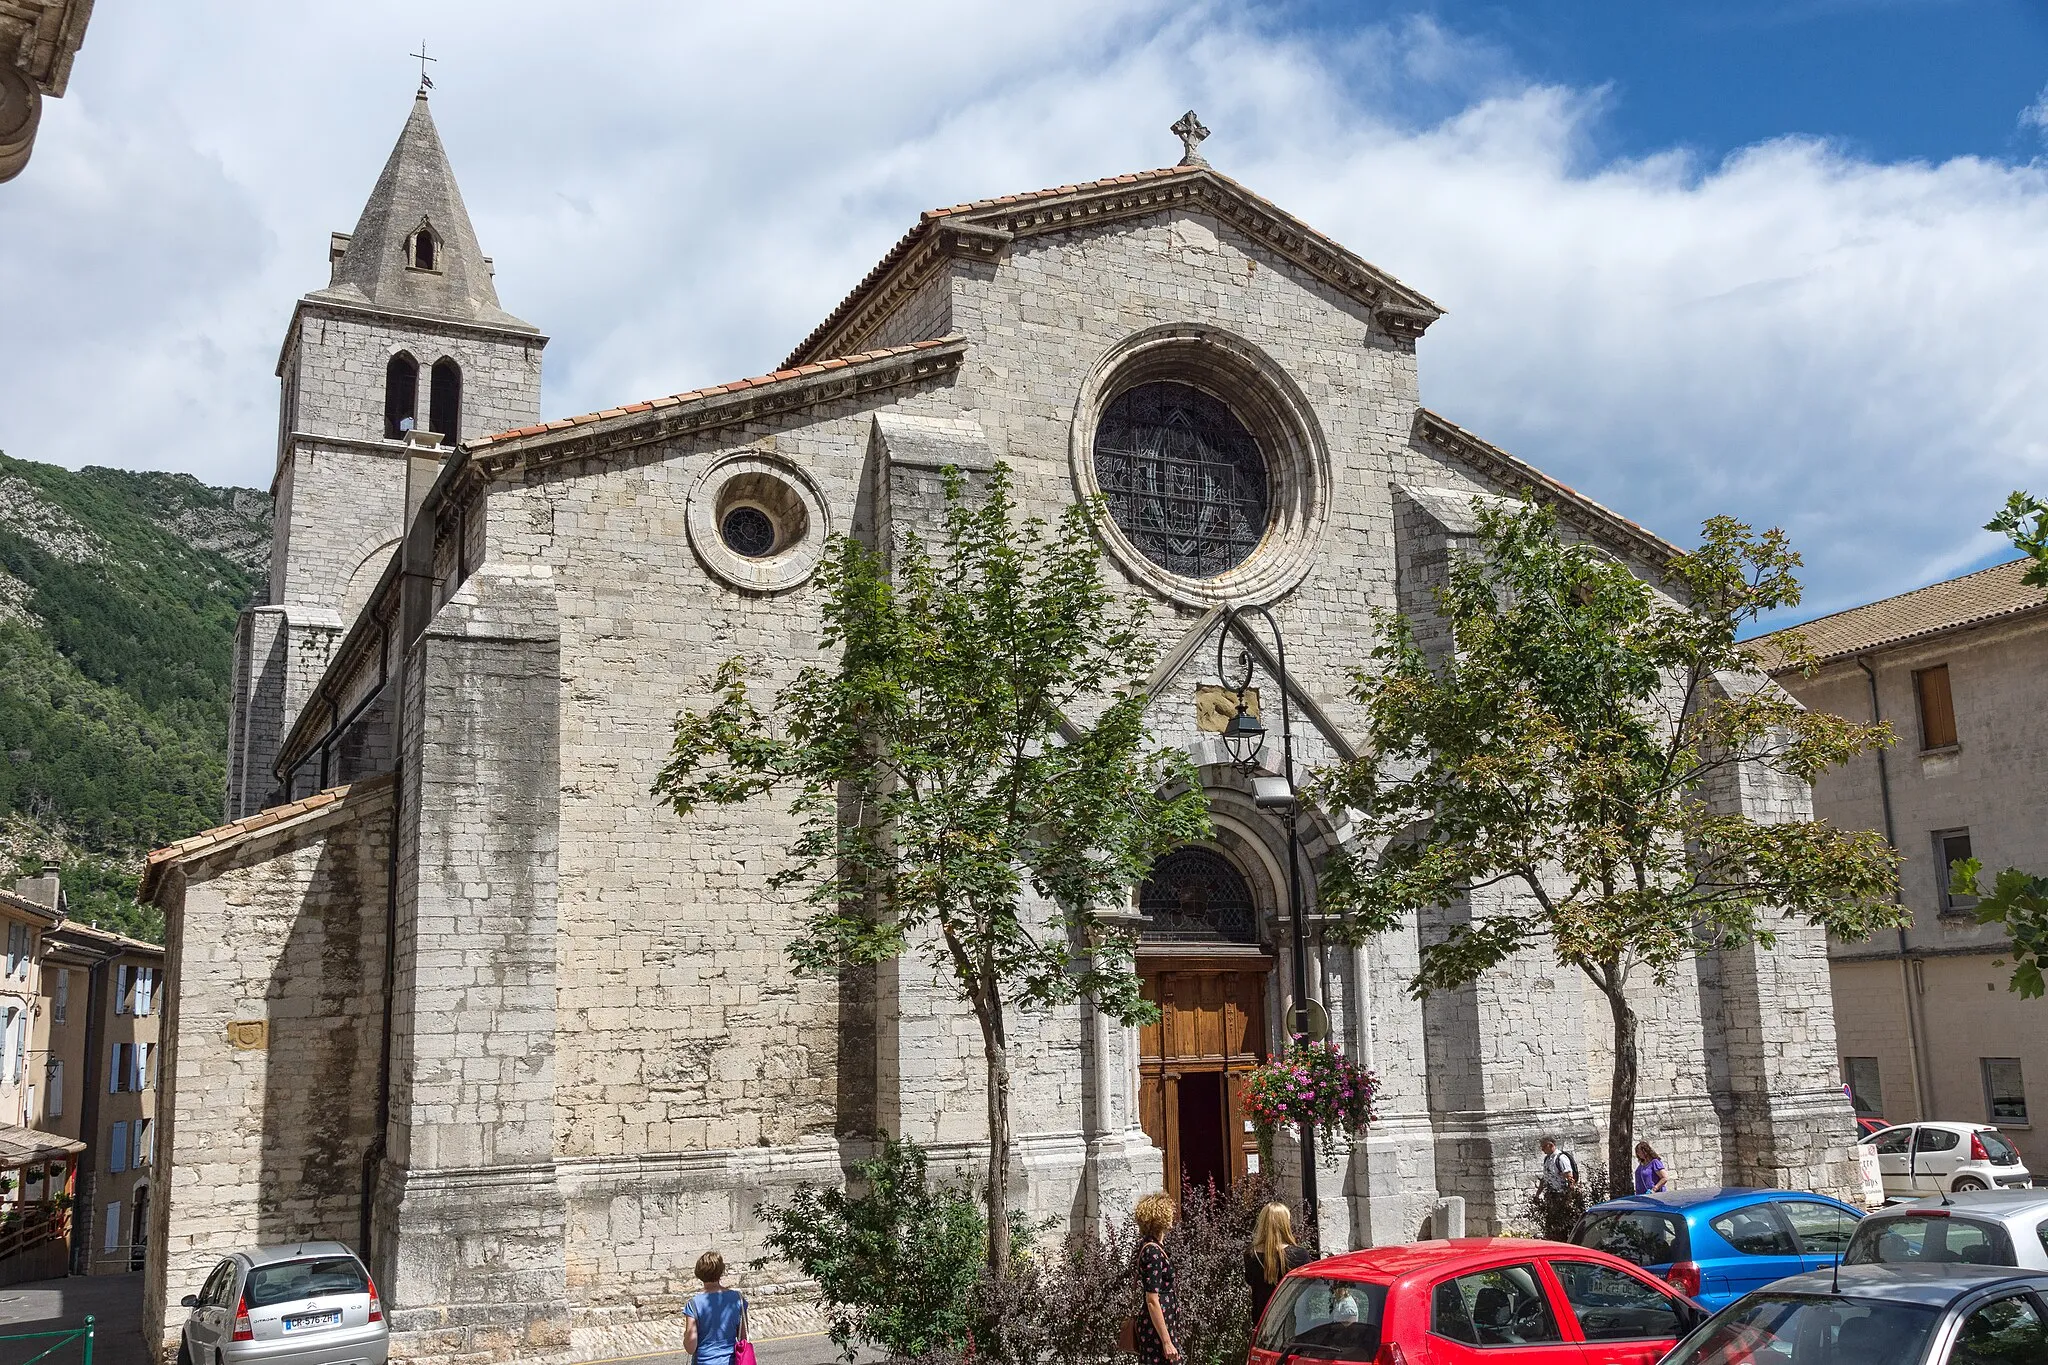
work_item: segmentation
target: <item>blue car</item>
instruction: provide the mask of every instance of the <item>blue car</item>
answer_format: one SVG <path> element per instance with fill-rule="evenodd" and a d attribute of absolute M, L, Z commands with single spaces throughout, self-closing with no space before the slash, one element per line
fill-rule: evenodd
<path fill-rule="evenodd" d="M 1830 1266 L 1846 1248 L 1863 1213 L 1854 1207 L 1817 1194 L 1762 1189 L 1724 1188 L 1712 1190 L 1683 1190 L 1621 1198 L 1591 1207 L 1572 1233 L 1574 1243 L 1615 1254 L 1645 1267 L 1713 1311 L 1782 1278 Z"/>

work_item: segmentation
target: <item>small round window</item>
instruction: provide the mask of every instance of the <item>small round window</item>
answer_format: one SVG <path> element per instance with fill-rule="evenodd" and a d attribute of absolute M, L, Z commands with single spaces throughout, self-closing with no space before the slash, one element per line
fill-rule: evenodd
<path fill-rule="evenodd" d="M 775 524 L 768 514 L 756 506 L 742 504 L 730 508 L 720 522 L 720 536 L 725 545 L 735 553 L 751 559 L 767 558 L 776 550 L 777 534 Z"/>
<path fill-rule="evenodd" d="M 1094 443 L 1095 475 L 1114 523 L 1147 560 L 1183 578 L 1214 578 L 1249 559 L 1266 535 L 1270 511 L 1269 467 L 1256 439 L 1226 402 L 1186 383 L 1149 382 L 1128 389 L 1109 403 L 1098 425 Z"/>

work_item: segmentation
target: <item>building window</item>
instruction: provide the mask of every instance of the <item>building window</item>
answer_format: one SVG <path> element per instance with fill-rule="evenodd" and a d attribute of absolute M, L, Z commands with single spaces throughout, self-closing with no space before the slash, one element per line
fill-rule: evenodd
<path fill-rule="evenodd" d="M 438 238 L 431 226 L 424 219 L 408 240 L 408 263 L 413 268 L 426 271 L 437 270 Z"/>
<path fill-rule="evenodd" d="M 1883 1114 L 1883 1097 L 1878 1059 L 1871 1057 L 1844 1057 L 1842 1065 L 1844 1081 L 1848 1089 L 1854 1112 L 1859 1116 L 1880 1118 Z"/>
<path fill-rule="evenodd" d="M 112 1124 L 108 1148 L 109 1160 L 108 1170 L 113 1173 L 119 1173 L 128 1169 L 130 1152 L 129 1143 L 129 1124 L 125 1120 Z"/>
<path fill-rule="evenodd" d="M 2028 1110 L 2023 1081 L 2021 1060 L 2014 1058 L 1983 1058 L 1981 1062 L 1987 1106 L 1988 1121 L 1995 1124 L 2025 1125 L 2029 1123 Z"/>
<path fill-rule="evenodd" d="M 133 1154 L 131 1164 L 133 1168 L 139 1169 L 149 1164 L 151 1156 L 150 1144 L 153 1125 L 151 1120 L 145 1118 L 135 1121 L 133 1129 Z"/>
<path fill-rule="evenodd" d="M 29 955 L 29 931 L 26 925 L 9 921 L 7 940 L 7 974 L 10 978 L 25 974 L 25 964 Z"/>
<path fill-rule="evenodd" d="M 1271 503 L 1269 467 L 1256 439 L 1226 402 L 1185 383 L 1151 382 L 1132 387 L 1109 404 L 1097 429 L 1094 448 L 1095 473 L 1114 523 L 1145 558 L 1174 575 L 1213 579 L 1248 559 L 1266 535 Z"/>
<path fill-rule="evenodd" d="M 1210 849 L 1190 846 L 1177 849 L 1158 859 L 1139 891 L 1139 908 L 1145 922 L 1140 933 L 1148 940 L 1257 942 L 1256 912 L 1252 892 L 1242 873 L 1224 856 Z"/>
<path fill-rule="evenodd" d="M 400 352 L 391 357 L 387 364 L 384 438 L 395 440 L 406 440 L 415 425 L 418 394 L 418 362 L 408 353 Z"/>
<path fill-rule="evenodd" d="M 123 1226 L 121 1201 L 109 1201 L 106 1206 L 104 1252 L 113 1253 L 120 1249 Z"/>
<path fill-rule="evenodd" d="M 1935 831 L 1933 836 L 1938 887 L 1937 905 L 1942 914 L 1967 914 L 1974 909 L 1978 899 L 1972 895 L 1953 895 L 1949 891 L 1954 865 L 1973 857 L 1970 833 L 1967 829 Z"/>
<path fill-rule="evenodd" d="M 141 1090 L 141 1070 L 144 1057 L 142 1045 L 128 1043 L 118 1043 L 113 1046 L 110 1062 L 109 1093 L 133 1092 Z"/>
<path fill-rule="evenodd" d="M 52 1117 L 61 1117 L 63 1112 L 64 1094 L 64 1064 L 62 1060 L 53 1058 L 48 1062 L 48 1114 Z"/>
<path fill-rule="evenodd" d="M 440 435 L 443 444 L 453 446 L 459 442 L 460 407 L 462 382 L 461 370 L 454 360 L 444 357 L 433 364 L 430 371 L 429 396 L 429 429 Z"/>
<path fill-rule="evenodd" d="M 60 1025 L 67 1023 L 70 970 L 61 968 L 56 976 L 53 1004 L 53 1022 Z"/>
<path fill-rule="evenodd" d="M 1958 740 L 1948 667 L 1941 665 L 1914 673 L 1921 729 L 1922 749 L 1929 750 L 1953 746 Z"/>

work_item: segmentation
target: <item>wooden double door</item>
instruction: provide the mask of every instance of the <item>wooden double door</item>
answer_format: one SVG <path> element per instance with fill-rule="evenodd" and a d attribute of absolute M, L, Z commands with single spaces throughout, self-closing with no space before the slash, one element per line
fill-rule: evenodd
<path fill-rule="evenodd" d="M 1199 957 L 1140 960 L 1145 997 L 1159 1006 L 1160 1019 L 1140 1031 L 1140 1121 L 1151 1140 L 1165 1152 L 1166 1189 L 1177 1198 L 1211 1181 L 1225 1189 L 1257 1167 L 1257 1143 L 1244 1118 L 1238 1084 L 1243 1074 L 1267 1060 L 1265 993 L 1272 960 L 1261 955 L 1212 960 Z"/>

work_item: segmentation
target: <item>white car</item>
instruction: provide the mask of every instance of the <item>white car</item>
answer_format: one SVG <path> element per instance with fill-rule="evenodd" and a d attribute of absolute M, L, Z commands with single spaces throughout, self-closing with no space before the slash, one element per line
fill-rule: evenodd
<path fill-rule="evenodd" d="M 1846 1265 L 1868 1264 L 1929 1265 L 1967 1264 L 2020 1267 L 2048 1273 L 2048 1190 L 1969 1190 L 1896 1204 L 1867 1216 L 1858 1224 L 1842 1261 Z"/>
<path fill-rule="evenodd" d="M 1889 1198 L 1909 1198 L 1933 1193 L 2031 1187 L 2033 1179 L 2012 1143 L 1990 1124 L 1926 1122 L 1897 1125 L 1863 1138 L 1858 1145 L 1873 1148 L 1879 1158 L 1884 1194 Z"/>

